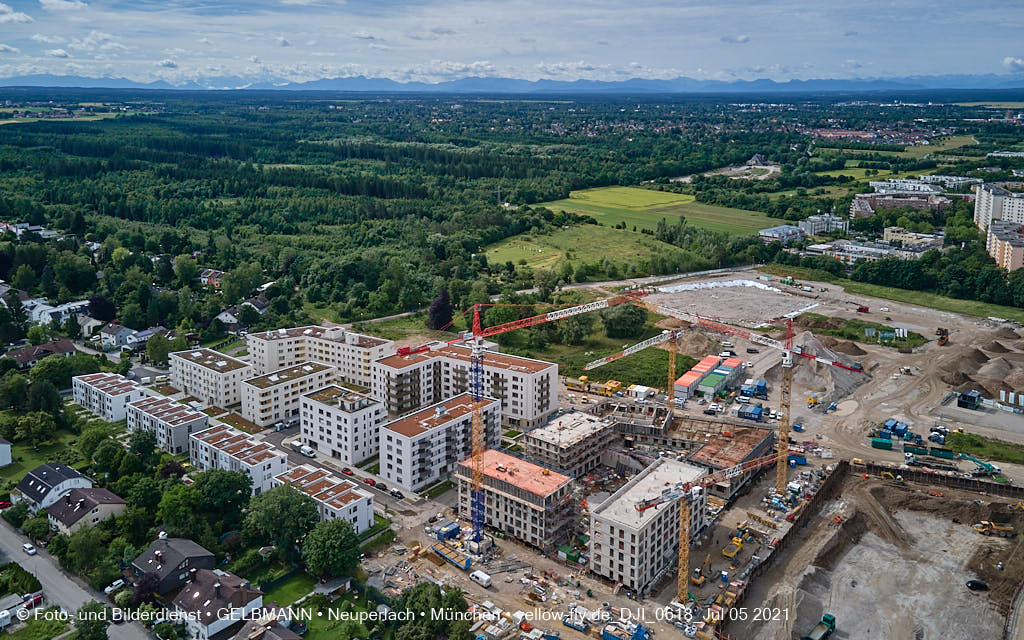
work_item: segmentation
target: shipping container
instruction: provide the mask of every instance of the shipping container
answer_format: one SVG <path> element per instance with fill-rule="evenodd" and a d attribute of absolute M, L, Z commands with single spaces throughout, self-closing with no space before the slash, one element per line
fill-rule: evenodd
<path fill-rule="evenodd" d="M 872 438 L 872 442 L 871 444 L 872 448 L 888 450 L 892 450 L 892 441 L 887 439 L 877 438 Z"/>

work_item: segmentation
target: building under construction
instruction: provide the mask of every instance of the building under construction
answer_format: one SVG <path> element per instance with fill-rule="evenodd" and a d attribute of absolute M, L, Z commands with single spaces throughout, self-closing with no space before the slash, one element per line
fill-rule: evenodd
<path fill-rule="evenodd" d="M 573 411 L 559 417 L 544 426 L 533 430 L 525 434 L 523 439 L 526 456 L 543 464 L 569 471 L 574 477 L 579 477 L 594 470 L 599 464 L 601 453 L 617 439 L 615 425 L 612 420 L 597 417 L 587 413 Z"/>
<path fill-rule="evenodd" d="M 483 461 L 485 504 L 485 524 L 523 542 L 546 551 L 553 549 L 564 536 L 572 518 L 572 501 L 573 479 L 569 476 L 494 449 L 484 451 Z M 459 495 L 458 509 L 461 517 L 469 519 L 471 515 L 472 471 L 472 457 L 460 462 L 453 473 L 457 482 Z"/>

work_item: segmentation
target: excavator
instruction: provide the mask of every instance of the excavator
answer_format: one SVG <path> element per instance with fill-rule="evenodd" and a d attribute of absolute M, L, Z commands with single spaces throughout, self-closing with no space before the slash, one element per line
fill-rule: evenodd
<path fill-rule="evenodd" d="M 691 578 L 692 583 L 697 586 L 702 586 L 707 579 L 707 574 L 711 564 L 711 555 L 709 552 L 702 566 L 694 569 L 693 577 L 692 575 Z"/>
<path fill-rule="evenodd" d="M 890 480 L 898 484 L 902 484 L 904 483 L 902 475 L 895 475 L 887 471 L 883 471 L 881 474 L 881 478 Z"/>
<path fill-rule="evenodd" d="M 977 465 L 975 472 L 975 476 L 980 476 L 985 475 L 989 476 L 994 475 L 999 475 L 1001 471 L 1000 467 L 977 459 L 965 453 L 958 453 L 958 458 L 969 460 Z"/>
<path fill-rule="evenodd" d="M 937 341 L 938 345 L 943 346 L 948 344 L 949 338 L 949 329 L 939 327 L 936 331 Z"/>

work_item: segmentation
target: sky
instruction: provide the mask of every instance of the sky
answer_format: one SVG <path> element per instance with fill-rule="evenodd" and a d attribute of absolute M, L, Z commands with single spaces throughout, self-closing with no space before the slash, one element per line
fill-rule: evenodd
<path fill-rule="evenodd" d="M 181 83 L 213 78 L 280 83 L 362 75 L 404 81 L 437 82 L 467 77 L 489 77 L 620 80 L 629 78 L 776 79 L 905 77 L 915 75 L 1024 73 L 1024 3 L 1014 0 L 630 0 L 207 0 L 1 0 L 0 5 L 0 79 L 39 73 Z"/>

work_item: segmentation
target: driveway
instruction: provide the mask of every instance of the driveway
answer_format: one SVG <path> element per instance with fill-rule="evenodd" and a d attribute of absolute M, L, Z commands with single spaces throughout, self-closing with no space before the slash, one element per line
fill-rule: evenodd
<path fill-rule="evenodd" d="M 32 573 L 41 583 L 45 596 L 45 605 L 59 605 L 70 611 L 76 611 L 88 601 L 93 600 L 109 605 L 109 601 L 104 595 L 93 590 L 81 580 L 66 573 L 60 567 L 58 561 L 40 547 L 34 556 L 26 555 L 20 546 L 29 540 L 17 532 L 7 521 L 0 520 L 0 553 Z M 111 640 L 145 640 L 149 637 L 140 625 L 133 622 L 120 625 L 109 625 L 108 636 Z"/>

